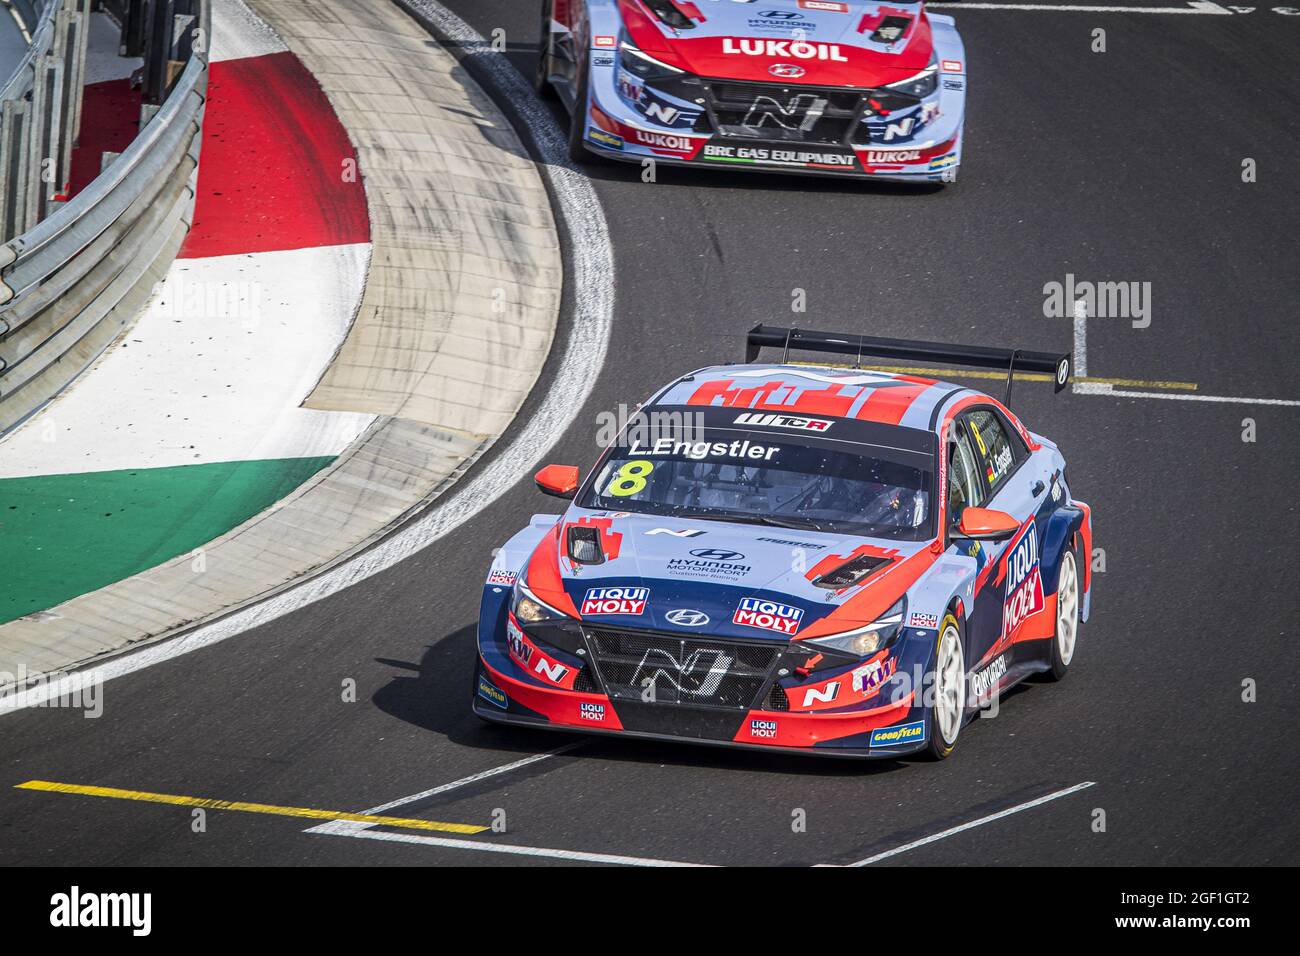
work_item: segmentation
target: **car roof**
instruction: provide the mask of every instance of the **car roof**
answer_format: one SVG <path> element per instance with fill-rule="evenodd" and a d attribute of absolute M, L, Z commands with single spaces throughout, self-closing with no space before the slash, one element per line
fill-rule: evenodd
<path fill-rule="evenodd" d="M 960 395 L 980 395 L 963 386 L 908 374 L 828 366 L 744 364 L 703 368 L 670 384 L 648 405 L 657 406 L 713 406 L 753 409 L 797 415 L 860 420 L 937 433 L 941 421 L 939 413 L 950 400 Z"/>

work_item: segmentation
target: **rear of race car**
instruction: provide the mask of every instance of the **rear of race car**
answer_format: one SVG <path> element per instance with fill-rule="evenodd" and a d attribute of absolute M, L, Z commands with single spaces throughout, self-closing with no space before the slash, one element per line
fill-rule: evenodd
<path fill-rule="evenodd" d="M 573 105 L 585 149 L 626 162 L 653 160 L 677 164 L 916 181 L 954 181 L 960 164 L 967 78 L 964 49 L 950 18 L 928 14 L 922 3 L 877 3 L 860 0 L 758 0 L 754 3 L 705 0 L 585 0 L 586 24 L 580 23 L 582 11 L 568 5 L 570 24 L 552 23 L 552 29 L 573 30 L 574 41 L 587 44 L 586 100 Z"/>

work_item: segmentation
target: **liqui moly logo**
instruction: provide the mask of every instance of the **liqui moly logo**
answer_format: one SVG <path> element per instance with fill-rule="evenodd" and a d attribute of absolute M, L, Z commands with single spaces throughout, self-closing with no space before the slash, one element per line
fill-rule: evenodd
<path fill-rule="evenodd" d="M 804 612 L 802 608 L 771 601 L 748 597 L 742 599 L 733 616 L 733 623 L 772 631 L 785 635 L 794 635 L 797 631 Z"/>
<path fill-rule="evenodd" d="M 835 62 L 849 62 L 848 57 L 844 56 L 839 45 L 813 42 L 765 39 L 744 39 L 727 37 L 723 39 L 723 53 L 772 58 L 828 61 Z"/>
<path fill-rule="evenodd" d="M 646 587 L 601 587 L 587 590 L 581 609 L 582 615 L 613 615 L 617 614 L 638 615 L 643 614 L 650 591 Z"/>
<path fill-rule="evenodd" d="M 596 722 L 604 722 L 606 714 L 605 707 L 603 704 L 588 702 L 582 702 L 580 705 L 579 719 Z"/>
<path fill-rule="evenodd" d="M 1031 521 L 1009 547 L 1006 567 L 1007 581 L 1004 606 L 1004 625 L 1002 635 L 1004 639 L 1014 633 L 1027 618 L 1043 610 L 1045 604 L 1041 575 L 1039 547 L 1035 522 Z"/>
<path fill-rule="evenodd" d="M 773 739 L 777 736 L 778 726 L 776 720 L 758 719 L 752 719 L 750 722 L 750 732 L 752 737 L 763 739 Z"/>

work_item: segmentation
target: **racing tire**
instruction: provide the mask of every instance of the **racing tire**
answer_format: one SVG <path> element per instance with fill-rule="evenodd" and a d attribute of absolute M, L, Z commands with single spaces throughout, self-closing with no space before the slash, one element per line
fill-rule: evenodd
<path fill-rule="evenodd" d="M 543 99 L 555 97 L 555 91 L 550 82 L 551 36 L 550 28 L 553 6 L 553 0 L 543 0 L 541 14 L 541 29 L 539 43 L 538 60 L 534 78 L 534 89 Z"/>
<path fill-rule="evenodd" d="M 961 622 L 949 611 L 942 620 L 936 645 L 932 703 L 927 720 L 927 746 L 924 755 L 933 760 L 946 759 L 954 751 L 965 716 L 966 692 L 966 672 Z"/>
<path fill-rule="evenodd" d="M 1058 573 L 1056 611 L 1056 619 L 1050 652 L 1050 670 L 1043 675 L 1048 682 L 1058 682 L 1064 679 L 1077 647 L 1081 585 L 1077 547 L 1071 547 L 1063 553 Z"/>
<path fill-rule="evenodd" d="M 579 165 L 601 164 L 604 158 L 585 148 L 585 127 L 590 108 L 588 75 L 589 67 L 588 59 L 584 57 L 578 69 L 578 79 L 568 138 L 568 154 L 571 161 Z"/>

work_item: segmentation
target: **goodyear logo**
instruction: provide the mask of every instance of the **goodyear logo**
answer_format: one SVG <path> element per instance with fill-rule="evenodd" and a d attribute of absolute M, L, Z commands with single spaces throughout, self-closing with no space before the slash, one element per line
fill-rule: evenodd
<path fill-rule="evenodd" d="M 479 695 L 495 705 L 504 709 L 508 708 L 509 700 L 506 694 L 490 682 L 484 677 L 480 676 L 478 683 L 477 690 Z"/>
<path fill-rule="evenodd" d="M 921 741 L 925 739 L 925 724 L 922 720 L 905 724 L 876 729 L 871 733 L 870 742 L 870 747 L 886 747 Z"/>
<path fill-rule="evenodd" d="M 932 170 L 939 170 L 950 166 L 956 163 L 957 159 L 956 153 L 951 153 L 944 156 L 931 160 L 929 167 Z"/>
<path fill-rule="evenodd" d="M 596 128 L 592 128 L 588 134 L 588 138 L 594 142 L 612 149 L 622 150 L 624 147 L 624 140 L 618 136 Z"/>

